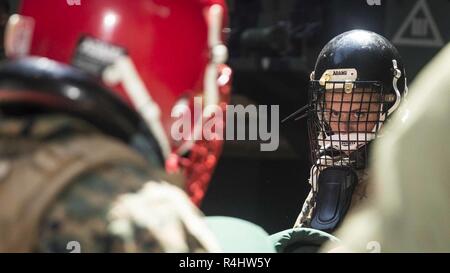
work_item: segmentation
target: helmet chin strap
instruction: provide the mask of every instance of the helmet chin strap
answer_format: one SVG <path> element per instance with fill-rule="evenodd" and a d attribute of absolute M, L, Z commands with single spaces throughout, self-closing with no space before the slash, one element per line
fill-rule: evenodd
<path fill-rule="evenodd" d="M 222 5 L 215 4 L 208 8 L 206 16 L 208 27 L 208 44 L 210 51 L 210 60 L 206 68 L 203 81 L 204 87 L 204 91 L 203 95 L 204 101 L 204 109 L 202 115 L 198 119 L 194 121 L 194 126 L 192 136 L 190 140 L 187 140 L 177 149 L 176 153 L 180 155 L 185 153 L 190 150 L 195 143 L 196 140 L 203 139 L 201 137 L 203 130 L 202 124 L 203 118 L 207 118 L 211 116 L 213 109 L 207 106 L 215 105 L 219 105 L 219 89 L 218 85 L 219 71 L 219 65 L 224 64 L 228 57 L 228 50 L 222 41 L 221 34 L 224 11 Z"/>
<path fill-rule="evenodd" d="M 223 16 L 223 10 L 222 6 L 215 4 L 210 7 L 207 12 L 208 32 L 208 43 L 210 50 L 210 61 L 207 66 L 204 78 L 204 96 L 205 106 L 214 105 L 219 105 L 219 91 L 217 82 L 218 78 L 218 66 L 225 63 L 228 57 L 228 48 L 222 43 L 221 35 Z M 209 118 L 209 114 L 205 111 L 203 115 Z"/>
<path fill-rule="evenodd" d="M 392 83 L 394 91 L 395 91 L 396 99 L 396 100 L 393 106 L 389 109 L 388 108 L 387 116 L 388 116 L 394 111 L 397 109 L 401 101 L 401 95 L 397 85 L 398 80 L 402 75 L 402 73 L 398 68 L 396 59 L 392 60 L 394 70 L 393 83 Z"/>
<path fill-rule="evenodd" d="M 386 115 L 383 110 L 383 105 L 381 105 L 381 110 L 379 118 L 378 127 L 377 125 L 378 130 L 382 126 L 386 119 L 388 117 L 397 109 L 400 103 L 402 98 L 400 92 L 398 88 L 397 83 L 399 79 L 402 75 L 402 73 L 398 68 L 397 62 L 394 58 L 392 61 L 394 72 L 392 85 L 395 92 L 396 99 L 394 105 L 392 105 L 388 110 Z M 405 79 L 405 94 L 406 96 L 408 89 L 407 90 L 406 80 L 406 76 Z"/>
<path fill-rule="evenodd" d="M 344 151 L 342 152 L 348 151 L 352 152 L 365 145 L 370 141 L 375 139 L 375 133 L 352 133 L 348 134 L 336 134 L 328 136 L 324 138 L 319 137 L 318 142 L 324 144 L 324 150 L 331 147 L 337 150 Z"/>
<path fill-rule="evenodd" d="M 115 85 L 121 83 L 123 87 L 137 111 L 142 117 L 160 145 L 164 158 L 167 158 L 170 152 L 170 147 L 169 140 L 166 134 L 161 121 L 160 116 L 161 111 L 157 103 L 153 99 L 149 91 L 140 77 L 130 57 L 126 56 L 121 56 L 110 66 L 103 72 L 103 78 L 104 82 L 111 85 Z"/>

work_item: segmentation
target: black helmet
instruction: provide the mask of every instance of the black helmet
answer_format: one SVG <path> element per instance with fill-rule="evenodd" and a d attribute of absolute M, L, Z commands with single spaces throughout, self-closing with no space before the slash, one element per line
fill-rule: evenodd
<path fill-rule="evenodd" d="M 347 69 L 352 68 L 357 71 L 356 81 L 379 81 L 383 86 L 384 92 L 395 94 L 395 88 L 398 88 L 400 95 L 404 94 L 406 90 L 406 75 L 403 63 L 397 49 L 387 39 L 380 35 L 370 31 L 360 30 L 353 30 L 340 34 L 327 43 L 320 53 L 317 59 L 314 71 L 311 78 L 313 80 L 320 80 L 323 75 L 327 70 L 338 69 Z M 396 87 L 392 84 L 397 77 Z"/>
<path fill-rule="evenodd" d="M 362 30 L 353 30 L 338 35 L 325 45 L 318 57 L 314 70 L 311 74 L 311 82 L 309 92 L 309 103 L 312 111 L 309 120 L 309 127 L 312 149 L 312 159 L 315 163 L 327 153 L 333 158 L 345 158 L 346 163 L 339 161 L 338 165 L 348 165 L 360 168 L 366 166 L 368 143 L 372 141 L 376 136 L 383 123 L 399 105 L 402 98 L 407 93 L 406 76 L 402 60 L 396 48 L 385 38 L 373 32 Z M 333 166 L 337 160 L 332 160 Z"/>

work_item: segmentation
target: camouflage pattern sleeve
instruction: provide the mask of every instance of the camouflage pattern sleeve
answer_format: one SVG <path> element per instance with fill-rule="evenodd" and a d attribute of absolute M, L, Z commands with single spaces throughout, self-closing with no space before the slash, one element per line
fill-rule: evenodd
<path fill-rule="evenodd" d="M 308 180 L 309 185 L 310 184 L 311 188 L 309 193 L 304 202 L 301 210 L 298 216 L 294 225 L 294 228 L 304 227 L 305 228 L 310 227 L 310 223 L 312 218 L 312 214 L 314 209 L 314 206 L 315 192 L 317 192 L 317 184 L 316 177 L 317 177 L 320 170 L 315 166 L 312 166 L 310 170 L 310 176 Z"/>
<path fill-rule="evenodd" d="M 41 223 L 39 239 L 36 252 L 71 252 L 73 245 L 79 247 L 75 251 L 86 252 L 199 252 L 217 250 L 213 244 L 214 238 L 204 238 L 208 233 L 206 226 L 202 225 L 201 214 L 190 203 L 187 197 L 181 200 L 179 196 L 185 194 L 179 189 L 164 182 L 149 182 L 148 173 L 133 166 L 116 164 L 103 167 L 95 172 L 91 172 L 81 176 L 68 187 L 49 208 Z M 155 194 L 147 198 L 139 198 L 145 189 Z M 172 198 L 173 192 L 177 192 L 176 197 Z"/>
<path fill-rule="evenodd" d="M 313 203 L 313 191 L 312 188 L 308 195 L 303 204 L 301 211 L 298 216 L 294 225 L 294 228 L 305 227 L 309 227 L 312 216 L 313 206 L 312 201 Z"/>

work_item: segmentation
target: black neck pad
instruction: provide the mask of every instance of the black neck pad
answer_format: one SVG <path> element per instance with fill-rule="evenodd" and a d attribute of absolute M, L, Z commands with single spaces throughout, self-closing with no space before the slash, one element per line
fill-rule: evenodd
<path fill-rule="evenodd" d="M 318 191 L 316 195 L 314 212 L 312 216 L 311 225 L 312 228 L 328 232 L 334 231 L 344 218 L 349 208 L 352 198 L 353 192 L 358 181 L 358 178 L 355 172 L 349 167 L 330 167 L 321 171 L 318 180 Z"/>

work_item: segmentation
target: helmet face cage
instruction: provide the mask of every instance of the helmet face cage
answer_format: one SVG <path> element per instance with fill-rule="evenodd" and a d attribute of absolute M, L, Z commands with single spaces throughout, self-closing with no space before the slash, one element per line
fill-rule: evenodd
<path fill-rule="evenodd" d="M 312 80 L 310 84 L 309 92 L 310 112 L 308 120 L 308 127 L 311 149 L 311 160 L 319 170 L 331 166 L 347 166 L 357 169 L 364 169 L 367 165 L 369 143 L 375 139 L 387 115 L 387 111 L 392 103 L 393 98 L 391 94 L 384 94 L 383 85 L 376 81 L 354 81 L 350 82 L 328 81 L 324 83 Z"/>

